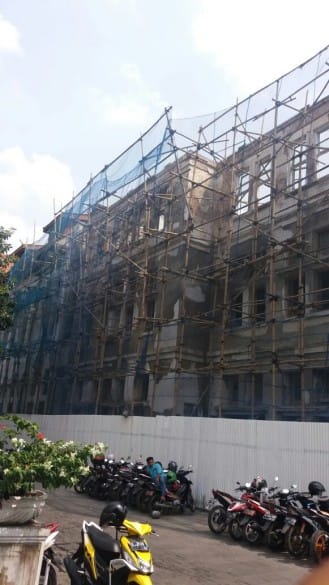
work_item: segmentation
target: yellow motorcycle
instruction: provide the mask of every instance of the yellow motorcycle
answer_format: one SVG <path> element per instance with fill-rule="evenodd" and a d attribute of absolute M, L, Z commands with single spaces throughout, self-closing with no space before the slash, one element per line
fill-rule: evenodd
<path fill-rule="evenodd" d="M 119 502 L 112 502 L 103 509 L 100 518 L 99 525 L 93 522 L 83 521 L 81 533 L 82 538 L 78 550 L 72 556 L 64 558 L 64 565 L 72 585 L 152 585 L 153 562 L 151 553 L 145 537 L 154 532 L 150 524 L 146 523 L 132 522 L 126 519 L 127 509 L 125 505 Z M 102 529 L 106 526 L 113 526 L 115 530 L 115 538 Z"/>

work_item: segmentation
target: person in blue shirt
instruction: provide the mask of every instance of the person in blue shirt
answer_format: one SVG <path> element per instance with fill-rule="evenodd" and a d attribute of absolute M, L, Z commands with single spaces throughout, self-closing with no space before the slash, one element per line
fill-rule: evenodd
<path fill-rule="evenodd" d="M 166 486 L 165 477 L 162 468 L 161 464 L 158 462 L 154 462 L 154 458 L 151 456 L 146 459 L 147 464 L 146 469 L 149 474 L 155 482 L 159 483 L 161 491 L 161 499 L 165 499 L 166 490 Z"/>

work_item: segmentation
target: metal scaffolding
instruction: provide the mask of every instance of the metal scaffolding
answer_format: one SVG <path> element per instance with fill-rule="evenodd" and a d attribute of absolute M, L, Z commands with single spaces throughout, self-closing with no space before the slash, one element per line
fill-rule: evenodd
<path fill-rule="evenodd" d="M 329 419 L 329 360 L 329 221 L 328 210 L 329 174 L 329 47 L 263 89 L 221 113 L 206 118 L 195 134 L 195 120 L 173 120 L 169 109 L 134 144 L 107 166 L 44 227 L 48 243 L 25 246 L 11 274 L 16 283 L 16 320 L 12 329 L 2 334 L 0 406 L 7 411 L 18 411 L 21 405 L 26 412 L 71 412 L 153 414 L 313 420 Z"/>

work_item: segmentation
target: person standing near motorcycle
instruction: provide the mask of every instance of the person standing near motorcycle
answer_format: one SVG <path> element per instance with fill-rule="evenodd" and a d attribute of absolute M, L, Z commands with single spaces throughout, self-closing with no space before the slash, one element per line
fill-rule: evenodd
<path fill-rule="evenodd" d="M 153 456 L 149 456 L 146 460 L 147 464 L 146 469 L 149 474 L 155 482 L 159 483 L 161 491 L 161 499 L 165 499 L 166 491 L 166 484 L 162 466 L 159 462 L 154 462 Z"/>

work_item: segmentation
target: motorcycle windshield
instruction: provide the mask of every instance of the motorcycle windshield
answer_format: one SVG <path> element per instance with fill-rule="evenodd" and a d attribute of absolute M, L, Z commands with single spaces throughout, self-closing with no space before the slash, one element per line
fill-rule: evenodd
<path fill-rule="evenodd" d="M 152 533 L 152 527 L 150 524 L 146 523 L 132 522 L 128 520 L 125 519 L 122 525 L 126 528 L 129 534 L 134 534 L 140 536 L 144 536 L 144 535 Z"/>

